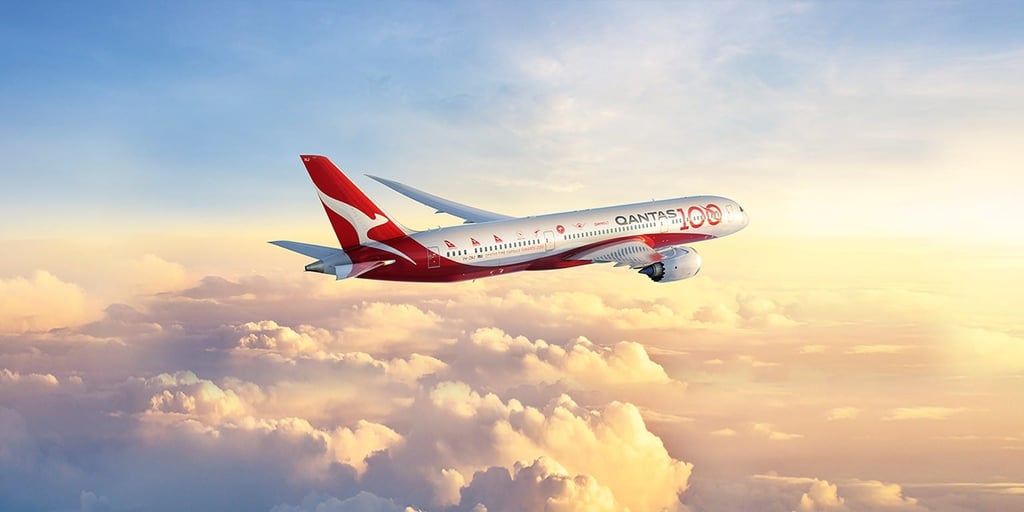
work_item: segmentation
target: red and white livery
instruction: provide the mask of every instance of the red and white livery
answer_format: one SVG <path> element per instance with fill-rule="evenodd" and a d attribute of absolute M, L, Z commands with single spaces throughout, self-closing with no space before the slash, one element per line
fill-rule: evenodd
<path fill-rule="evenodd" d="M 421 203 L 465 220 L 465 224 L 417 232 L 400 225 L 364 194 L 340 169 L 324 156 L 301 155 L 340 244 L 341 249 L 289 241 L 274 241 L 270 243 L 315 259 L 305 270 L 335 275 L 337 279 L 352 278 L 421 282 L 449 282 L 475 279 L 526 270 L 551 270 L 595 263 L 612 263 L 638 270 L 657 283 L 691 278 L 702 268 L 699 253 L 684 244 L 724 237 L 745 228 L 749 217 L 737 202 L 720 196 L 696 196 L 518 218 L 463 205 L 378 176 L 371 178 Z"/>

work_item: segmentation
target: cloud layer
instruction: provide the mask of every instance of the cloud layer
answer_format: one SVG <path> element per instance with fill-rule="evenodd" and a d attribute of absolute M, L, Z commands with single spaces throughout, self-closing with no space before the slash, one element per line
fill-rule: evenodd
<path fill-rule="evenodd" d="M 262 276 L 184 276 L 153 281 L 156 293 L 132 293 L 90 315 L 68 316 L 61 322 L 19 323 L 23 309 L 6 309 L 0 356 L 0 489 L 5 508 L 162 509 L 240 507 L 269 510 L 492 510 L 548 508 L 552 510 L 953 510 L 966 492 L 997 510 L 1013 497 L 1012 488 L 985 487 L 963 469 L 915 463 L 924 454 L 937 452 L 1001 462 L 1010 475 L 1019 468 L 1007 457 L 1022 446 L 1015 412 L 995 405 L 1015 388 L 1002 385 L 1016 370 L 1008 335 L 960 327 L 938 330 L 949 302 L 938 293 L 909 293 L 897 288 L 862 290 L 762 288 L 744 290 L 706 277 L 669 290 L 597 267 L 543 278 L 531 274 L 447 287 L 420 287 L 389 283 L 338 283 L 292 272 Z M 64 290 L 95 305 L 104 292 L 31 272 L 5 281 L 9 286 Z M 895 449 L 907 456 L 905 463 L 880 467 L 876 460 Z M 901 482 L 910 473 L 929 475 L 928 482 Z M 637 293 L 605 295 L 600 290 L 640 288 Z M 956 378 L 968 366 L 975 372 L 971 378 Z M 971 332 L 962 342 L 950 333 Z M 986 422 L 971 420 L 985 410 Z"/>

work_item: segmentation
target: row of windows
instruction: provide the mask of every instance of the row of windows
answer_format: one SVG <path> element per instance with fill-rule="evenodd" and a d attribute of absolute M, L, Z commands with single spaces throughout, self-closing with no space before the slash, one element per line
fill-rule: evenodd
<path fill-rule="evenodd" d="M 563 240 L 578 239 L 593 236 L 605 235 L 630 231 L 633 230 L 653 228 L 657 226 L 657 222 L 649 222 L 628 226 L 621 226 L 579 233 L 563 235 Z M 475 247 L 472 251 L 476 254 L 485 254 L 500 250 L 504 250 L 522 247 L 530 247 L 543 244 L 542 240 L 535 239 L 533 240 L 524 240 L 481 247 Z M 462 250 L 448 251 L 444 254 L 448 257 L 469 255 L 467 248 Z M 684 219 L 672 219 L 670 223 L 677 224 L 684 222 Z"/>
<path fill-rule="evenodd" d="M 475 247 L 472 251 L 476 254 L 484 254 L 495 251 L 524 247 L 531 247 L 540 245 L 544 242 L 540 240 L 520 240 L 522 241 L 511 242 L 480 247 Z M 468 255 L 468 249 L 462 249 L 464 250 L 450 251 L 445 252 L 447 257 Z"/>
<path fill-rule="evenodd" d="M 623 226 L 573 234 L 567 234 L 562 237 L 566 240 L 573 239 L 578 239 L 592 236 L 612 234 L 613 233 L 625 232 L 634 229 L 639 229 L 652 228 L 656 226 L 656 223 L 643 223 L 632 226 Z"/>

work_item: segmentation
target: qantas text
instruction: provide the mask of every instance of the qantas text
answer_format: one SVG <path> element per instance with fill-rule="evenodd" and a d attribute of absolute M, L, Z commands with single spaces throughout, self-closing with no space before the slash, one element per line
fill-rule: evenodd
<path fill-rule="evenodd" d="M 685 209 L 681 208 L 654 211 L 632 214 L 625 216 L 621 215 L 614 218 L 617 225 L 624 226 L 644 222 L 650 222 L 662 219 L 674 219 L 679 218 L 683 221 L 681 229 L 692 227 L 696 228 L 701 226 L 706 222 L 712 226 L 720 223 L 722 219 L 721 209 L 716 204 L 709 204 L 704 207 L 694 205 Z"/>

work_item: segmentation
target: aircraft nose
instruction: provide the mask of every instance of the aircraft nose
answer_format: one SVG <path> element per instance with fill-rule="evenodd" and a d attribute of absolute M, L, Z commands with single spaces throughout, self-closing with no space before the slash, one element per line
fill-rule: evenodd
<path fill-rule="evenodd" d="M 735 205 L 738 210 L 735 215 L 734 220 L 738 225 L 736 229 L 740 230 L 746 227 L 749 223 L 749 219 L 748 215 L 740 205 L 738 204 Z"/>

